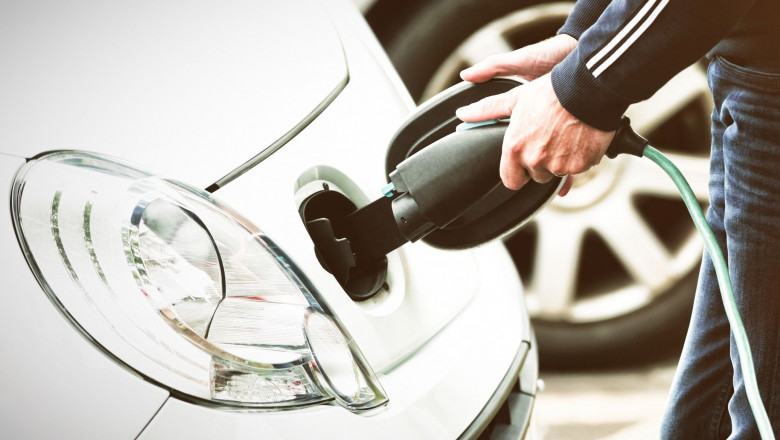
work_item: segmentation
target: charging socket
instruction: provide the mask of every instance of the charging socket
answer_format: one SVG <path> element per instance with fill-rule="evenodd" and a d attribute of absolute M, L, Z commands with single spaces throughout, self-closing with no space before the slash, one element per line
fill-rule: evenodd
<path fill-rule="evenodd" d="M 299 207 L 299 213 L 314 244 L 316 257 L 325 270 L 332 274 L 352 300 L 361 301 L 371 298 L 383 288 L 387 274 L 387 257 L 360 259 L 353 251 L 345 229 L 350 227 L 348 220 L 349 215 L 357 211 L 357 206 L 345 195 L 337 191 L 326 189 L 312 194 L 303 200 Z"/>

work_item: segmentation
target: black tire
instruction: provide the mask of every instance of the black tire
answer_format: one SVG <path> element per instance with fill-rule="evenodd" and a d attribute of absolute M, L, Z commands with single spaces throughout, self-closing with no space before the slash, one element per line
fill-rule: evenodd
<path fill-rule="evenodd" d="M 595 322 L 570 322 L 563 319 L 543 319 L 531 316 L 538 342 L 541 366 L 545 368 L 586 368 L 609 367 L 653 361 L 663 357 L 678 355 L 688 325 L 698 271 L 697 264 L 691 264 L 690 271 L 679 276 L 675 283 L 644 307 L 626 314 Z M 432 0 L 399 4 L 391 0 L 379 2 L 366 16 L 414 98 L 419 100 L 435 72 L 456 48 L 479 29 L 494 20 L 517 10 L 550 2 L 541 1 L 485 0 Z M 655 132 L 645 134 L 654 145 L 705 155 L 709 147 L 709 109 L 694 108 L 680 118 L 665 124 Z M 528 279 L 530 261 L 527 249 L 534 244 L 521 232 L 505 241 L 524 280 Z M 511 41 L 515 48 L 553 35 L 560 23 L 553 27 L 548 23 L 514 36 Z M 676 225 L 658 225 L 687 231 L 693 227 L 683 208 L 681 216 L 678 205 L 662 216 L 674 219 Z M 452 84 L 459 80 L 453 75 Z"/>
<path fill-rule="evenodd" d="M 414 99 L 419 100 L 425 86 L 433 73 L 456 47 L 479 28 L 497 18 L 521 7 L 544 2 L 540 1 L 474 0 L 442 0 L 399 2 L 390 0 L 376 4 L 366 17 L 383 45 Z"/>
<path fill-rule="evenodd" d="M 671 290 L 646 307 L 635 312 L 610 320 L 589 324 L 572 324 L 561 322 L 553 322 L 537 319 L 532 320 L 539 347 L 541 367 L 550 370 L 620 368 L 634 366 L 679 357 L 691 314 L 693 297 L 697 281 L 697 272 L 692 272 Z"/>

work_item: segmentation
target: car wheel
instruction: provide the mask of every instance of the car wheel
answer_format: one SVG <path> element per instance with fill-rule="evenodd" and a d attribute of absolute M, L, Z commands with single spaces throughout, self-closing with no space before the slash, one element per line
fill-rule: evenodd
<path fill-rule="evenodd" d="M 648 160 L 622 156 L 615 160 L 603 160 L 600 165 L 574 178 L 574 187 L 568 197 L 560 198 L 525 227 L 505 240 L 526 288 L 526 299 L 537 336 L 543 367 L 591 367 L 650 360 L 679 350 L 689 319 L 702 247 L 699 237 L 672 182 Z M 383 13 L 381 3 L 367 16 L 415 99 L 422 101 L 460 80 L 458 72 L 491 54 L 512 50 L 554 35 L 572 9 L 574 2 L 434 0 L 411 6 L 405 12 Z M 707 191 L 711 102 L 703 65 L 695 64 L 678 75 L 650 99 L 629 109 L 634 128 L 670 157 L 686 175 L 703 206 L 707 201 Z"/>

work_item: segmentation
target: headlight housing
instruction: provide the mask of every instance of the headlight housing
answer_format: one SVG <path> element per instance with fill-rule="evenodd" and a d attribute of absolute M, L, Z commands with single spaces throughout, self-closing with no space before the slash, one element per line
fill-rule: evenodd
<path fill-rule="evenodd" d="M 231 406 L 274 409 L 334 401 L 355 412 L 386 404 L 387 397 L 353 341 L 290 260 L 267 236 L 204 192 L 102 156 L 76 152 L 58 152 L 29 161 L 18 174 L 12 190 L 12 213 L 19 240 L 33 272 L 54 303 L 94 342 L 127 366 L 185 398 Z"/>

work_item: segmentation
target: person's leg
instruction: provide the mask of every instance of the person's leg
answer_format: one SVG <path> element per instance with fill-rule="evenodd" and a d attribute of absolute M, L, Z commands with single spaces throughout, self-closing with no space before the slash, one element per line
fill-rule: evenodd
<path fill-rule="evenodd" d="M 732 378 L 733 372 L 729 358 L 729 327 L 719 293 L 717 281 L 711 259 L 705 253 L 700 273 L 690 326 L 670 394 L 662 424 L 662 439 L 725 439 L 730 431 L 730 422 L 726 406 L 732 394 Z M 715 234 L 725 255 L 726 251 L 726 237 L 723 224 L 724 210 L 724 183 L 725 177 L 723 160 L 722 139 L 725 127 L 720 118 L 717 101 L 712 117 L 712 144 L 710 168 L 710 206 L 707 212 L 707 221 Z M 714 67 L 710 65 L 710 77 Z"/>
<path fill-rule="evenodd" d="M 708 221 L 713 228 L 728 259 L 730 273 L 740 314 L 747 331 L 763 401 L 776 432 L 780 432 L 780 387 L 778 360 L 780 346 L 780 75 L 753 72 L 719 60 L 711 64 L 709 74 L 716 106 L 714 114 L 711 189 L 712 205 L 708 213 Z M 690 330 L 663 424 L 664 436 L 668 438 L 723 438 L 730 433 L 730 438 L 758 438 L 757 428 L 746 396 L 737 351 L 732 338 L 725 343 L 723 313 L 719 293 L 709 259 L 705 259 L 703 266 Z M 733 379 L 727 382 L 722 377 L 733 370 Z M 728 413 L 724 414 L 724 395 L 728 400 Z"/>
<path fill-rule="evenodd" d="M 718 65 L 727 93 L 721 109 L 721 119 L 728 123 L 723 135 L 723 153 L 725 176 L 725 207 L 724 224 L 729 252 L 728 262 L 740 314 L 747 332 L 763 402 L 776 432 L 780 433 L 780 286 L 780 74 L 762 73 L 744 69 L 719 58 Z M 729 411 L 732 421 L 732 438 L 758 438 L 758 431 L 747 399 L 736 346 L 731 338 L 731 358 L 735 371 L 733 384 L 734 393 L 729 403 Z"/>

